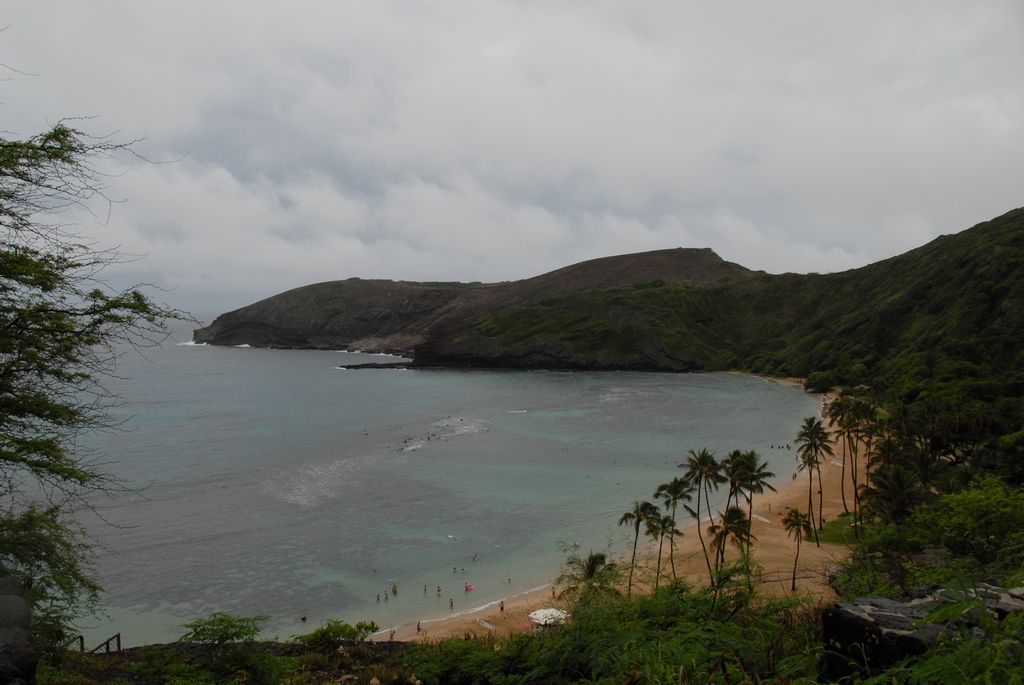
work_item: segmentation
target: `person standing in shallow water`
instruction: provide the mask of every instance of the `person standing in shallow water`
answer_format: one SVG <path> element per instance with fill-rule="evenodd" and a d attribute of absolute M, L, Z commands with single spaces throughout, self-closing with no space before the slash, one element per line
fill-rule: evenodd
<path fill-rule="evenodd" d="M 449 601 L 450 610 L 453 610 L 454 606 L 454 600 L 450 596 Z"/>

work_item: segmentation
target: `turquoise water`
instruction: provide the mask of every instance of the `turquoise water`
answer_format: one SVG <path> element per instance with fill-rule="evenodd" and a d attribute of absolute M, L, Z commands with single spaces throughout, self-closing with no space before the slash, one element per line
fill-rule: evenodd
<path fill-rule="evenodd" d="M 83 443 L 139 492 L 97 503 L 98 518 L 86 523 L 102 546 L 97 564 L 109 618 L 82 624 L 90 643 L 121 631 L 127 644 L 169 641 L 182 635 L 181 624 L 214 611 L 268 616 L 266 636 L 289 637 L 329 619 L 373 620 L 384 627 L 451 615 L 449 597 L 458 613 L 541 586 L 556 578 L 568 546 L 624 552 L 632 542 L 628 531 L 615 525 L 620 514 L 675 474 L 688 449 L 707 447 L 721 455 L 732 449 L 757 449 L 786 481 L 793 469 L 793 454 L 768 446 L 792 441 L 802 418 L 818 411 L 815 397 L 763 379 L 728 374 L 684 374 L 411 370 L 343 371 L 336 366 L 363 356 L 337 352 L 265 350 L 169 344 L 142 357 L 127 356 L 110 388 L 125 399 L 115 414 L 126 421 L 122 431 L 91 436 Z M 383 592 L 394 583 L 400 592 L 383 602 Z"/>

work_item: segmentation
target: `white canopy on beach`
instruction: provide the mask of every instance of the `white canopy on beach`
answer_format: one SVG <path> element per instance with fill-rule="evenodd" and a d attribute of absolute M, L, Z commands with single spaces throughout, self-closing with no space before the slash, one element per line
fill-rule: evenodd
<path fill-rule="evenodd" d="M 558 625 L 566 622 L 569 617 L 569 613 L 563 610 L 555 608 L 545 608 L 530 613 L 529 618 L 535 625 L 542 626 Z"/>

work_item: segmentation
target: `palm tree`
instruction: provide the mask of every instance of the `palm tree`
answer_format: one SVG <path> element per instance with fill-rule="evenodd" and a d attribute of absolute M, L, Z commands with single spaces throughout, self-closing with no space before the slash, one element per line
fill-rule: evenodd
<path fill-rule="evenodd" d="M 660 570 L 662 554 L 665 537 L 681 532 L 676 530 L 672 516 L 666 514 L 649 518 L 646 521 L 646 534 L 653 539 L 657 539 L 659 543 L 656 571 L 655 589 L 659 588 L 660 578 Z"/>
<path fill-rule="evenodd" d="M 789 536 L 795 536 L 797 545 L 793 569 L 793 573 L 791 585 L 791 591 L 796 591 L 796 575 L 802 537 L 810 535 L 812 527 L 810 518 L 795 508 L 788 511 L 782 522 L 786 531 Z"/>
<path fill-rule="evenodd" d="M 627 594 L 631 596 L 631 585 L 635 564 L 636 552 L 641 525 L 649 518 L 659 515 L 659 511 L 657 506 L 647 501 L 636 501 L 632 510 L 625 513 L 620 517 L 618 524 L 621 525 L 633 524 L 635 531 L 635 537 L 629 575 Z"/>
<path fill-rule="evenodd" d="M 745 477 L 746 465 L 742 453 L 738 450 L 732 450 L 720 463 L 720 467 L 724 482 L 728 482 L 728 492 L 725 504 L 726 508 L 730 507 L 734 498 L 736 499 L 736 506 L 740 506 L 738 500 L 743 481 Z"/>
<path fill-rule="evenodd" d="M 796 439 L 798 445 L 797 454 L 801 461 L 800 470 L 808 469 L 809 479 L 813 480 L 813 473 L 816 468 L 818 472 L 819 494 L 819 512 L 816 530 L 821 528 L 823 524 L 822 508 L 823 503 L 820 468 L 823 456 L 833 456 L 833 447 L 831 441 L 831 435 L 818 417 L 806 417 Z M 813 516 L 813 498 L 809 489 L 809 515 Z M 813 482 L 809 487 L 813 488 Z"/>
<path fill-rule="evenodd" d="M 838 427 L 836 432 L 839 438 L 843 440 L 844 448 L 842 452 L 842 467 L 840 485 L 840 489 L 844 513 L 849 513 L 845 492 L 846 468 L 848 457 L 852 460 L 852 443 L 855 439 L 857 425 L 854 420 L 852 403 L 845 395 L 841 395 L 828 405 L 827 415 L 832 423 Z M 855 467 L 851 464 L 851 473 L 854 479 L 854 489 L 856 489 Z"/>
<path fill-rule="evenodd" d="M 692 483 L 697 491 L 697 508 L 696 513 L 687 506 L 686 508 L 697 520 L 697 530 L 711 581 L 714 582 L 714 576 L 706 544 L 701 533 L 701 504 L 703 491 L 706 501 L 711 483 L 717 489 L 719 483 L 723 482 L 724 478 L 720 473 L 720 467 L 713 454 L 705 447 L 696 452 L 689 449 L 687 462 L 678 466 L 686 469 L 685 479 Z M 710 504 L 708 504 L 708 517 L 711 518 Z"/>
<path fill-rule="evenodd" d="M 799 460 L 798 471 L 807 471 L 809 478 L 808 501 L 808 510 L 813 513 L 813 474 L 817 463 L 817 459 L 814 454 L 809 451 L 798 456 Z M 820 544 L 817 533 L 817 529 L 814 525 L 814 520 L 812 515 L 809 519 L 814 533 L 816 545 L 820 548 Z"/>
<path fill-rule="evenodd" d="M 729 507 L 723 515 L 720 511 L 720 524 L 714 524 L 707 529 L 712 538 L 712 546 L 716 552 L 716 571 L 724 561 L 726 544 L 731 539 L 735 545 L 741 549 L 754 538 L 750 531 L 750 526 L 744 511 L 738 507 Z"/>
<path fill-rule="evenodd" d="M 870 453 L 873 442 L 878 432 L 877 413 L 875 406 L 869 401 L 862 399 L 855 399 L 852 406 L 853 422 L 853 434 L 850 441 L 851 455 L 851 477 L 853 486 L 854 504 L 854 529 L 856 537 L 860 536 L 861 511 L 859 477 L 859 456 L 861 441 L 865 446 L 866 454 Z"/>
<path fill-rule="evenodd" d="M 862 494 L 873 511 L 885 522 L 899 523 L 909 516 L 912 507 L 923 498 L 917 479 L 912 472 L 897 463 L 896 465 L 880 467 L 874 474 L 870 484 L 862 487 Z"/>
<path fill-rule="evenodd" d="M 910 450 L 904 462 L 905 466 L 910 469 L 917 479 L 923 495 L 931 494 L 936 483 L 940 481 L 945 471 L 949 469 L 949 463 L 937 454 L 928 446 L 920 443 Z"/>
<path fill-rule="evenodd" d="M 564 587 L 559 596 L 571 600 L 575 600 L 588 593 L 593 592 L 615 595 L 619 592 L 615 588 L 619 574 L 619 567 L 613 562 L 608 562 L 606 554 L 590 551 L 587 557 L 571 556 L 567 559 L 565 571 L 558 577 L 557 584 Z"/>
<path fill-rule="evenodd" d="M 688 502 L 692 500 L 693 484 L 685 478 L 675 477 L 668 482 L 659 485 L 653 496 L 657 498 L 662 498 L 666 509 L 670 511 L 672 523 L 672 529 L 669 534 L 670 558 L 673 579 L 676 579 L 676 569 L 674 563 L 674 538 L 677 533 L 676 528 L 676 514 L 678 502 Z"/>
<path fill-rule="evenodd" d="M 742 454 L 745 465 L 742 487 L 748 507 L 748 523 L 752 525 L 753 494 L 763 494 L 766 488 L 774 492 L 775 488 L 767 481 L 776 475 L 768 470 L 768 463 L 761 460 L 756 451 L 750 450 Z"/>

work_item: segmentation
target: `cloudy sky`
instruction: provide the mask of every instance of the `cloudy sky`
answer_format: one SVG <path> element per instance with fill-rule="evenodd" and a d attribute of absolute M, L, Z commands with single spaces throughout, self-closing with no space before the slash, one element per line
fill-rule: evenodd
<path fill-rule="evenodd" d="M 112 283 L 151 282 L 165 289 L 164 301 L 199 312 L 228 310 L 297 285 L 352 276 L 423 280 L 503 280 L 527 277 L 587 258 L 676 246 L 711 247 L 726 259 L 770 272 L 838 271 L 883 259 L 1024 204 L 1024 2 L 898 2 L 429 2 L 51 2 L 0 2 L 0 61 L 8 67 L 0 84 L 0 125 L 8 137 L 32 135 L 64 117 L 93 117 L 78 126 L 96 135 L 116 131 L 155 164 L 126 159 L 109 192 L 118 202 L 107 222 L 83 221 L 80 231 L 139 258 L 108 273 Z"/>

